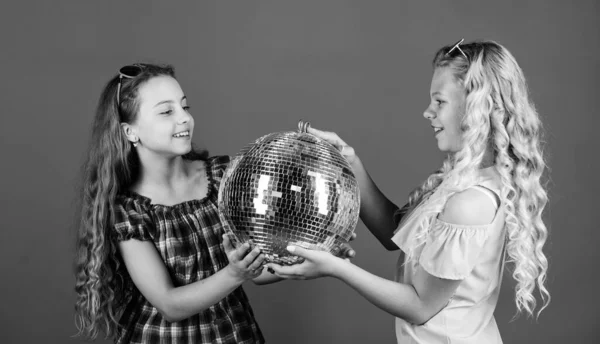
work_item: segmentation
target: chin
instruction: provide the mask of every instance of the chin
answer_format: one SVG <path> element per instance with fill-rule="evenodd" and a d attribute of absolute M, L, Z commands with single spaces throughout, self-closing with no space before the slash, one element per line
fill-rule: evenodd
<path fill-rule="evenodd" d="M 183 155 L 190 153 L 192 151 L 192 147 L 191 145 L 185 148 L 177 149 L 173 150 L 173 153 L 180 156 Z"/>
<path fill-rule="evenodd" d="M 449 148 L 444 145 L 440 144 L 438 144 L 438 149 L 442 152 L 447 153 L 451 150 Z"/>
<path fill-rule="evenodd" d="M 438 148 L 441 152 L 451 154 L 456 153 L 460 151 L 460 148 L 455 147 L 441 142 L 438 143 Z"/>

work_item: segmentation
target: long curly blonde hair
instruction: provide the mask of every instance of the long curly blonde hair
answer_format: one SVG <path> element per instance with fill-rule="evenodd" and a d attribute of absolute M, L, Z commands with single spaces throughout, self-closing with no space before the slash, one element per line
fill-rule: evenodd
<path fill-rule="evenodd" d="M 537 302 L 534 293 L 536 286 L 543 301 L 537 317 L 550 301 L 550 295 L 545 285 L 547 275 L 548 261 L 542 249 L 547 239 L 548 231 L 542 219 L 542 212 L 548 200 L 547 194 L 541 183 L 541 178 L 546 166 L 542 152 L 542 126 L 538 113 L 529 97 L 527 85 L 524 75 L 516 60 L 506 48 L 491 40 L 459 45 L 465 56 L 455 49 L 450 53 L 451 46 L 444 47 L 436 53 L 433 63 L 434 68 L 450 68 L 458 81 L 462 83 L 467 93 L 465 114 L 461 122 L 463 141 L 463 149 L 446 158 L 441 168 L 429 176 L 426 181 L 409 195 L 409 206 L 412 210 L 418 205 L 424 205 L 434 191 L 444 188 L 446 196 L 445 201 L 451 195 L 472 185 L 474 172 L 480 167 L 486 150 L 491 148 L 494 153 L 494 163 L 501 177 L 502 187 L 500 196 L 505 207 L 507 236 L 507 262 L 514 264 L 512 275 L 516 281 L 515 300 L 518 314 L 524 311 L 529 315 L 533 315 Z M 422 245 L 429 227 L 426 222 L 420 229 L 413 246 Z M 430 209 L 439 211 L 440 205 L 430 205 Z"/>
<path fill-rule="evenodd" d="M 139 174 L 140 164 L 137 153 L 125 136 L 121 128 L 121 122 L 134 123 L 139 109 L 138 89 L 152 77 L 163 76 L 175 77 L 174 70 L 171 66 L 162 66 L 145 64 L 142 73 L 134 78 L 125 78 L 121 79 L 120 101 L 117 105 L 118 76 L 111 79 L 104 88 L 99 101 L 92 127 L 92 135 L 89 146 L 87 160 L 83 167 L 82 189 L 80 195 L 79 224 L 77 233 L 75 267 L 76 286 L 75 321 L 79 336 L 95 340 L 101 332 L 108 338 L 116 335 L 119 329 L 118 320 L 121 312 L 132 294 L 133 286 L 121 260 L 113 233 L 114 206 L 117 195 L 127 189 Z M 204 159 L 207 155 L 206 151 L 197 152 L 193 150 L 183 158 L 196 159 Z"/>

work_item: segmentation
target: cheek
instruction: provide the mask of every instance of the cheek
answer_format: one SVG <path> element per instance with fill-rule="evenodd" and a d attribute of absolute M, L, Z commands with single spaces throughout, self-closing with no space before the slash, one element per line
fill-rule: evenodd
<path fill-rule="evenodd" d="M 450 114 L 449 118 L 450 126 L 453 130 L 455 132 L 460 133 L 461 131 L 462 114 L 461 109 L 457 108 L 455 108 Z"/>
<path fill-rule="evenodd" d="M 168 123 L 163 123 L 159 121 L 152 122 L 154 123 L 149 123 L 144 127 L 144 131 L 146 135 L 151 139 L 155 141 L 160 140 L 163 138 L 169 137 L 172 131 L 172 127 L 167 124 Z"/>

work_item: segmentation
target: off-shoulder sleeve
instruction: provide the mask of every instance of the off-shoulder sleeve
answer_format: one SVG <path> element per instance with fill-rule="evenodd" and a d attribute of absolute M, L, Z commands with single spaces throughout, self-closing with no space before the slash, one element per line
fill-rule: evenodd
<path fill-rule="evenodd" d="M 223 156 L 216 156 L 208 158 L 208 165 L 211 170 L 211 175 L 215 186 L 218 191 L 221 181 L 226 170 L 231 160 L 230 156 L 225 155 Z"/>
<path fill-rule="evenodd" d="M 144 241 L 153 240 L 152 231 L 153 226 L 152 221 L 146 207 L 135 199 L 127 198 L 122 198 L 117 201 L 115 208 L 115 223 L 114 221 L 115 236 L 118 242 L 133 239 Z"/>
<path fill-rule="evenodd" d="M 441 278 L 455 280 L 465 279 L 470 273 L 478 262 L 483 247 L 488 237 L 488 231 L 489 225 L 472 226 L 466 225 L 458 225 L 447 223 L 439 219 L 435 219 L 419 259 L 419 263 L 423 269 L 432 275 Z"/>

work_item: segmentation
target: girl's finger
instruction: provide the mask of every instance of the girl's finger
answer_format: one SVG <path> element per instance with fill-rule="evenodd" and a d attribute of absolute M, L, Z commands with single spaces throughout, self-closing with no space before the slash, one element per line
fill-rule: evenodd
<path fill-rule="evenodd" d="M 261 268 L 264 264 L 266 258 L 264 254 L 261 253 L 248 267 L 248 269 L 253 270 L 255 270 Z"/>
<path fill-rule="evenodd" d="M 248 244 L 247 242 L 240 246 L 236 249 L 234 254 L 238 261 L 242 261 L 247 254 L 248 250 L 250 247 L 249 242 Z"/>
<path fill-rule="evenodd" d="M 223 245 L 226 253 L 228 256 L 230 252 L 234 250 L 233 246 L 232 245 L 228 234 L 223 234 L 222 239 L 223 237 Z"/>
<path fill-rule="evenodd" d="M 255 247 L 243 258 L 243 262 L 244 266 L 249 267 L 261 253 L 260 249 L 259 247 Z"/>
<path fill-rule="evenodd" d="M 324 131 L 310 127 L 308 130 L 309 133 L 321 138 L 327 141 L 340 149 L 340 147 L 346 146 L 346 144 L 336 133 Z"/>
<path fill-rule="evenodd" d="M 340 247 L 340 251 L 336 254 L 334 254 L 338 257 L 345 258 L 351 258 L 355 257 L 356 253 L 348 244 L 346 244 Z"/>
<path fill-rule="evenodd" d="M 251 270 L 252 274 L 254 274 L 256 277 L 260 275 L 264 269 L 263 267 L 259 267 L 256 269 Z"/>
<path fill-rule="evenodd" d="M 298 270 L 299 272 L 297 265 L 288 266 L 284 266 L 276 264 L 270 264 L 269 266 L 275 273 L 277 275 L 281 277 L 288 278 L 298 275 Z"/>

